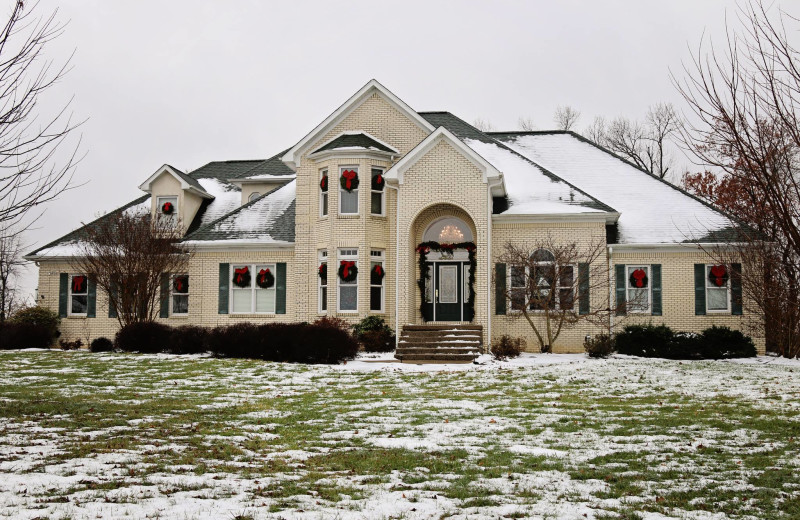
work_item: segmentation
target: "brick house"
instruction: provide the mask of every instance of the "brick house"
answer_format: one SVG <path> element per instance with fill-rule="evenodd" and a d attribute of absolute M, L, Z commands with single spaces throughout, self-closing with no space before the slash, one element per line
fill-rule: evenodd
<path fill-rule="evenodd" d="M 532 245 L 544 235 L 579 244 L 603 240 L 612 277 L 605 289 L 592 292 L 588 302 L 575 302 L 579 271 L 560 287 L 574 305 L 606 306 L 631 293 L 630 274 L 636 269 L 645 271 L 650 282 L 627 321 L 664 323 L 678 330 L 699 331 L 714 324 L 740 328 L 744 326 L 740 287 L 733 276 L 721 288 L 707 282 L 712 260 L 705 251 L 733 225 L 725 216 L 674 186 L 647 173 L 573 132 L 483 132 L 447 112 L 417 112 L 373 79 L 292 147 L 264 160 L 212 162 L 187 174 L 164 164 L 138 187 L 145 194 L 116 212 L 145 208 L 156 215 L 171 203 L 176 221 L 185 227 L 184 242 L 195 250 L 188 273 L 166 274 L 159 318 L 170 325 L 193 324 L 211 326 L 240 322 L 311 321 L 326 314 L 354 322 L 373 314 L 384 317 L 393 328 L 409 331 L 423 325 L 445 325 L 481 339 L 483 344 L 502 334 L 527 337 L 530 350 L 537 348 L 529 325 L 495 289 L 512 282 L 505 266 L 497 261 L 507 242 Z M 118 325 L 106 298 L 88 283 L 75 285 L 70 259 L 81 236 L 80 228 L 26 256 L 39 264 L 39 302 L 61 313 L 65 337 L 113 337 Z M 562 333 L 553 352 L 581 352 L 584 336 L 602 331 L 596 325 L 579 324 Z M 422 242 L 474 243 L 475 247 L 428 253 L 423 287 L 417 247 Z M 269 269 L 273 284 L 255 284 L 258 273 Z M 246 271 L 252 279 L 242 287 L 235 278 Z M 763 353 L 763 339 L 753 338 Z"/>

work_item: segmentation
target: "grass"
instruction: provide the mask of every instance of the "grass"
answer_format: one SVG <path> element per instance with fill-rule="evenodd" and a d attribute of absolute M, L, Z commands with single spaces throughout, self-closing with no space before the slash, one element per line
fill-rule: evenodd
<path fill-rule="evenodd" d="M 126 516 L 131 518 L 260 517 L 446 518 L 456 515 L 515 518 L 639 518 L 648 513 L 690 518 L 713 514 L 729 518 L 800 518 L 800 380 L 796 373 L 800 366 L 703 362 L 693 363 L 623 358 L 525 366 L 508 363 L 466 370 L 396 371 L 389 365 L 366 371 L 210 358 L 24 351 L 0 354 L 0 517 L 67 518 Z"/>

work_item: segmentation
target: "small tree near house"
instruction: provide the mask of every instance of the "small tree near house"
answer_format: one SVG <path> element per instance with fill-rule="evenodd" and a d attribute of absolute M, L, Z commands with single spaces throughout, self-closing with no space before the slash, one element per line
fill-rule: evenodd
<path fill-rule="evenodd" d="M 610 327 L 610 313 L 617 311 L 609 305 L 609 269 L 605 256 L 605 245 L 600 242 L 583 247 L 575 242 L 562 243 L 550 237 L 541 240 L 521 246 L 509 242 L 505 245 L 497 267 L 494 280 L 498 304 L 507 314 L 525 319 L 530 326 L 542 352 L 549 352 L 564 330 L 584 321 L 594 324 L 608 331 Z M 593 294 L 601 294 L 601 298 L 589 298 Z M 627 305 L 636 304 L 628 300 Z"/>
<path fill-rule="evenodd" d="M 116 312 L 116 316 L 121 326 L 139 322 L 151 322 L 155 320 L 161 301 L 169 297 L 169 287 L 172 282 L 171 275 L 187 272 L 192 252 L 178 245 L 182 227 L 173 219 L 152 218 L 148 212 L 127 210 L 118 212 L 96 221 L 85 228 L 85 235 L 81 240 L 81 255 L 73 262 L 75 271 L 86 273 L 99 289 L 108 294 L 109 304 Z"/>

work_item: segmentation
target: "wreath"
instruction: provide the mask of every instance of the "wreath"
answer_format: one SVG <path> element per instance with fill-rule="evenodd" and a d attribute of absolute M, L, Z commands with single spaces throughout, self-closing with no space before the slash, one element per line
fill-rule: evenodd
<path fill-rule="evenodd" d="M 371 285 L 377 285 L 381 284 L 383 279 L 385 275 L 385 272 L 383 268 L 380 264 L 376 264 L 371 271 Z"/>
<path fill-rule="evenodd" d="M 338 275 L 341 280 L 345 282 L 351 282 L 356 280 L 358 272 L 358 269 L 355 261 L 341 261 L 340 266 L 338 271 Z"/>
<path fill-rule="evenodd" d="M 319 267 L 318 268 L 319 277 L 322 279 L 327 279 L 327 263 L 321 263 Z"/>
<path fill-rule="evenodd" d="M 267 289 L 273 286 L 275 282 L 275 279 L 269 268 L 265 268 L 260 270 L 257 277 L 256 282 L 260 288 Z"/>
<path fill-rule="evenodd" d="M 86 292 L 86 285 L 87 277 L 82 275 L 78 276 L 74 276 L 72 280 L 72 293 L 81 293 Z"/>
<path fill-rule="evenodd" d="M 237 268 L 234 270 L 233 283 L 240 288 L 244 288 L 249 287 L 251 278 L 251 276 L 249 272 L 249 268 L 246 266 L 241 268 Z"/>
<path fill-rule="evenodd" d="M 340 184 L 342 188 L 349 192 L 353 190 L 358 188 L 359 184 L 358 173 L 354 170 L 344 170 L 340 178 Z"/>
<path fill-rule="evenodd" d="M 320 188 L 322 192 L 327 192 L 328 190 L 328 176 L 324 175 L 321 180 L 320 183 Z"/>
<path fill-rule="evenodd" d="M 173 288 L 174 292 L 179 293 L 187 293 L 189 287 L 188 276 L 176 276 L 173 280 Z"/>
<path fill-rule="evenodd" d="M 637 288 L 643 288 L 647 287 L 648 283 L 648 278 L 645 271 L 642 269 L 636 269 L 630 274 L 629 281 L 631 286 Z"/>
<path fill-rule="evenodd" d="M 382 174 L 383 173 L 379 173 L 371 178 L 371 189 L 377 191 L 383 191 L 385 184 L 385 180 Z"/>
<path fill-rule="evenodd" d="M 718 287 L 722 287 L 728 282 L 729 276 L 726 266 L 722 265 L 716 265 L 711 267 L 708 277 L 711 282 Z"/>
<path fill-rule="evenodd" d="M 165 202 L 162 206 L 161 211 L 162 209 L 162 214 L 169 215 L 173 214 L 174 210 L 174 205 L 170 202 Z"/>

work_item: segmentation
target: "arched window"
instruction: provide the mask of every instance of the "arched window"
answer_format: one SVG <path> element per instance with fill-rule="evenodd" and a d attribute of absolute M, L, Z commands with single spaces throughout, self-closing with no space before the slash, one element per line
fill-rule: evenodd
<path fill-rule="evenodd" d="M 473 241 L 473 234 L 471 228 L 461 219 L 454 217 L 446 217 L 433 222 L 426 230 L 423 237 L 424 242 L 454 243 L 469 242 Z"/>
<path fill-rule="evenodd" d="M 253 192 L 248 198 L 248 202 L 251 202 L 255 200 L 262 195 L 258 192 Z"/>
<path fill-rule="evenodd" d="M 574 309 L 574 286 L 576 266 L 568 264 L 562 265 L 557 262 L 554 254 L 546 249 L 537 249 L 530 256 L 527 264 L 510 266 L 510 285 L 512 292 L 511 302 L 513 310 L 521 310 L 526 304 L 530 310 L 559 309 Z"/>

